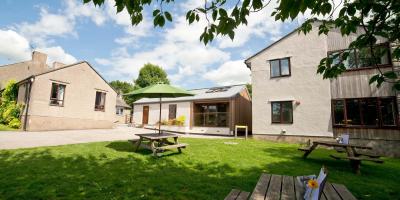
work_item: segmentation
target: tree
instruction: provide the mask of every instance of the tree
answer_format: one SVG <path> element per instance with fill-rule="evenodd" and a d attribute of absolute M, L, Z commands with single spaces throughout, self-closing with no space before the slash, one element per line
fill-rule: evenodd
<path fill-rule="evenodd" d="M 387 38 L 390 43 L 400 42 L 400 0 L 341 0 L 339 4 L 332 0 L 278 0 L 278 6 L 270 13 L 277 20 L 283 21 L 296 19 L 300 14 L 311 13 L 309 19 L 305 21 L 298 31 L 307 34 L 312 28 L 311 24 L 318 19 L 321 23 L 318 28 L 320 34 L 326 34 L 334 28 L 338 28 L 343 36 L 349 35 L 355 33 L 360 26 L 364 31 L 349 47 L 356 49 L 369 49 L 373 61 L 378 57 L 375 52 L 374 47 L 377 42 L 377 37 L 382 37 Z M 242 24 L 246 25 L 250 12 L 258 12 L 264 9 L 270 4 L 271 0 L 204 0 L 203 6 L 188 10 L 186 14 L 186 19 L 190 25 L 195 22 L 199 22 L 203 17 L 208 23 L 203 32 L 200 36 L 200 40 L 206 44 L 212 41 L 217 35 L 228 36 L 233 39 L 235 35 L 235 30 Z M 126 9 L 131 18 L 132 25 L 138 25 L 143 19 L 143 11 L 145 7 L 153 10 L 153 23 L 155 27 L 163 27 L 167 21 L 172 23 L 173 19 L 170 11 L 174 11 L 176 5 L 174 0 L 144 0 L 140 1 L 132 0 L 115 0 L 115 4 L 118 13 Z M 334 57 L 322 59 L 318 68 L 317 72 L 323 75 L 324 78 L 334 78 L 346 70 L 342 62 L 332 64 Z M 400 91 L 400 84 L 399 75 L 393 71 L 383 72 L 375 62 L 375 67 L 380 73 L 370 78 L 370 83 L 377 83 L 378 88 L 384 82 L 389 82 L 394 84 L 393 88 Z M 395 46 L 391 55 L 394 60 L 400 60 L 400 46 Z M 103 5 L 105 0 L 84 0 L 84 3 L 92 2 L 97 6 Z M 342 60 L 344 60 L 348 57 L 348 53 L 343 53 Z M 336 17 L 334 13 L 339 13 Z"/>
<path fill-rule="evenodd" d="M 167 74 L 160 66 L 149 63 L 147 63 L 140 69 L 138 77 L 135 81 L 135 85 L 141 88 L 149 86 L 154 84 L 161 83 L 168 84 L 170 83 L 167 77 Z"/>
<path fill-rule="evenodd" d="M 247 82 L 246 87 L 249 93 L 250 97 L 252 97 L 252 86 L 249 82 L 248 84 Z"/>
<path fill-rule="evenodd" d="M 118 93 L 122 95 L 130 92 L 136 89 L 134 85 L 131 83 L 123 81 L 115 80 L 109 83 L 117 92 Z M 131 105 L 136 99 L 132 97 L 126 96 L 122 96 L 125 102 L 129 105 Z"/>

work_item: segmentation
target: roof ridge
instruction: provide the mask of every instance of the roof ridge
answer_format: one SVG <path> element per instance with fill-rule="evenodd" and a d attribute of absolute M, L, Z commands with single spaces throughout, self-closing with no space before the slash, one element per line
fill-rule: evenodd
<path fill-rule="evenodd" d="M 237 84 L 229 85 L 218 86 L 208 87 L 200 88 L 188 89 L 188 91 L 197 90 L 209 89 L 214 88 L 223 87 L 227 87 L 240 86 L 244 86 L 247 84 L 245 83 L 241 84 Z"/>

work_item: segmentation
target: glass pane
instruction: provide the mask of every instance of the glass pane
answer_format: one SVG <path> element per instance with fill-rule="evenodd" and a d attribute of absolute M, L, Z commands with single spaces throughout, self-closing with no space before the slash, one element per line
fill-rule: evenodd
<path fill-rule="evenodd" d="M 272 60 L 274 61 L 270 61 L 271 69 L 271 77 L 275 77 L 280 76 L 280 73 L 279 60 Z"/>
<path fill-rule="evenodd" d="M 342 100 L 335 100 L 334 102 L 333 100 L 334 114 L 334 123 L 337 125 L 341 125 L 345 124 L 344 111 L 344 101 Z"/>
<path fill-rule="evenodd" d="M 65 85 L 59 85 L 58 90 L 58 95 L 57 99 L 61 101 L 62 101 L 64 97 Z"/>
<path fill-rule="evenodd" d="M 282 123 L 292 123 L 293 119 L 293 115 L 292 102 L 282 102 Z"/>
<path fill-rule="evenodd" d="M 343 57 L 342 56 L 343 61 L 343 65 L 344 65 L 346 69 L 352 69 L 357 68 L 356 61 L 355 50 L 348 50 L 344 51 L 349 53 L 346 59 Z"/>
<path fill-rule="evenodd" d="M 57 97 L 57 92 L 58 86 L 57 88 L 58 85 L 54 83 L 52 83 L 51 94 L 51 98 L 52 98 L 56 99 Z"/>
<path fill-rule="evenodd" d="M 209 113 L 205 115 L 205 126 L 209 127 L 213 127 L 217 126 L 217 113 Z"/>
<path fill-rule="evenodd" d="M 217 105 L 208 105 L 208 112 L 217 112 Z"/>
<path fill-rule="evenodd" d="M 227 127 L 228 125 L 228 117 L 227 113 L 218 113 L 217 118 L 217 127 Z"/>
<path fill-rule="evenodd" d="M 100 92 L 96 92 L 96 96 L 95 103 L 96 106 L 100 105 L 101 99 L 101 93 Z"/>
<path fill-rule="evenodd" d="M 377 104 L 377 100 L 375 99 L 364 99 L 360 101 L 361 105 L 361 111 L 363 115 L 363 124 L 369 126 L 377 126 L 378 124 L 378 119 Z"/>
<path fill-rule="evenodd" d="M 217 111 L 220 112 L 227 112 L 227 110 L 228 104 L 226 103 L 221 103 L 217 104 Z"/>
<path fill-rule="evenodd" d="M 272 102 L 272 122 L 280 122 L 281 120 L 280 112 L 281 104 L 278 102 Z"/>
<path fill-rule="evenodd" d="M 289 65 L 289 59 L 287 58 L 285 59 L 281 59 L 281 75 L 289 75 L 290 71 L 289 73 L 290 70 L 289 69 L 290 66 Z"/>
<path fill-rule="evenodd" d="M 334 52 L 336 53 L 332 53 L 328 56 L 331 58 L 332 58 L 332 62 L 331 64 L 332 66 L 340 64 L 341 61 L 340 52 Z"/>
<path fill-rule="evenodd" d="M 204 114 L 202 113 L 195 113 L 194 116 L 194 125 L 197 126 L 204 126 Z"/>
<path fill-rule="evenodd" d="M 360 109 L 359 104 L 360 106 L 360 100 L 356 99 L 347 99 L 346 102 L 347 121 L 348 124 L 353 125 L 361 125 Z"/>
<path fill-rule="evenodd" d="M 388 125 L 391 126 L 396 125 L 395 121 L 396 119 L 396 115 L 395 110 L 396 112 L 395 106 L 394 99 L 390 98 L 385 98 L 387 99 L 381 99 L 380 103 L 380 107 L 382 118 L 382 124 L 388 126 Z"/>
<path fill-rule="evenodd" d="M 175 104 L 170 104 L 169 107 L 169 119 L 176 119 L 176 113 L 177 105 Z"/>

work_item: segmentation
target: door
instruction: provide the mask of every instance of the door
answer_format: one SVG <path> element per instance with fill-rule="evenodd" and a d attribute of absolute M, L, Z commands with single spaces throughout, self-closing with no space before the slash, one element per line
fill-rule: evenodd
<path fill-rule="evenodd" d="M 143 106 L 143 112 L 142 123 L 143 125 L 148 124 L 149 112 L 149 106 Z"/>

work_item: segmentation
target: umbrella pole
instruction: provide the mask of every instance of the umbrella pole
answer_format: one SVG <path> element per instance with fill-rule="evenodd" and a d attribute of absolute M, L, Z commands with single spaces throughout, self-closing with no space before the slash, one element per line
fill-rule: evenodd
<path fill-rule="evenodd" d="M 159 119 L 159 135 L 161 135 L 161 112 L 162 108 L 161 95 L 160 96 L 159 100 L 160 104 Z"/>

